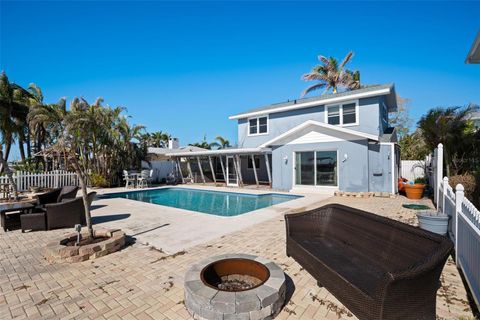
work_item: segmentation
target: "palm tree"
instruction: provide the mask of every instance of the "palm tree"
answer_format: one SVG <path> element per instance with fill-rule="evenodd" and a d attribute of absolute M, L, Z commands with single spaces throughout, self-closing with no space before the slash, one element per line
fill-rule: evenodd
<path fill-rule="evenodd" d="M 25 89 L 13 83 L 10 83 L 5 71 L 0 74 L 0 138 L 2 145 L 5 145 L 4 158 L 5 162 L 8 162 L 8 158 L 10 153 L 11 147 L 16 137 L 20 141 L 19 146 L 21 146 L 20 151 L 24 160 L 25 159 L 23 146 L 24 136 L 24 129 L 28 112 L 28 106 L 26 103 L 27 97 L 29 94 Z"/>
<path fill-rule="evenodd" d="M 331 89 L 335 95 L 340 87 L 344 88 L 348 90 L 352 90 L 360 88 L 360 74 L 359 70 L 351 71 L 345 68 L 346 64 L 351 60 L 354 52 L 350 51 L 339 65 L 337 59 L 333 57 L 327 57 L 320 55 L 318 58 L 321 64 L 314 67 L 311 72 L 303 75 L 302 79 L 306 81 L 319 81 L 319 83 L 313 85 L 304 90 L 301 95 L 302 97 L 315 90 L 325 88 L 324 93 L 329 92 Z"/>
<path fill-rule="evenodd" d="M 230 147 L 230 141 L 220 136 L 218 136 L 214 139 L 217 140 L 211 143 L 210 144 L 210 148 L 223 149 Z"/>
<path fill-rule="evenodd" d="M 464 107 L 435 108 L 428 111 L 418 122 L 418 128 L 420 129 L 422 137 L 429 150 L 434 150 L 441 142 L 444 146 L 444 153 L 446 173 L 450 177 L 452 165 L 455 167 L 455 171 L 458 171 L 459 167 L 455 162 L 456 159 L 463 159 L 465 155 L 471 153 L 472 145 L 467 137 L 473 134 L 473 130 L 471 127 L 467 116 L 480 108 L 476 105 L 470 104 Z"/>

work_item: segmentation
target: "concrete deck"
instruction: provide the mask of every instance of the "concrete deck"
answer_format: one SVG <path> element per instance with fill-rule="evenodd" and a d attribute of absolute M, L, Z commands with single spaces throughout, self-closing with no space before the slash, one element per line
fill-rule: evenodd
<path fill-rule="evenodd" d="M 43 254 L 46 244 L 61 237 L 71 230 L 59 230 L 22 233 L 18 230 L 0 234 L 0 319 L 146 319 L 191 319 L 184 306 L 184 276 L 189 267 L 207 257 L 227 253 L 245 253 L 264 257 L 277 263 L 284 271 L 287 277 L 287 302 L 277 319 L 357 319 L 341 303 L 324 288 L 318 287 L 316 282 L 299 264 L 285 255 L 285 223 L 281 212 L 265 213 L 273 217 L 249 226 L 242 229 L 193 246 L 196 241 L 192 234 L 182 235 L 183 241 L 172 241 L 168 237 L 178 237 L 177 232 L 167 233 L 165 228 L 155 228 L 158 247 L 145 245 L 138 241 L 120 251 L 98 259 L 75 264 L 50 264 L 44 259 Z M 441 286 L 437 294 L 437 319 L 474 319 L 461 278 L 451 258 L 445 267 L 441 277 Z M 414 211 L 401 207 L 404 202 L 413 202 L 401 197 L 395 199 L 381 198 L 366 199 L 335 197 L 311 197 L 308 204 L 299 201 L 297 209 L 290 202 L 289 209 L 302 210 L 333 202 L 340 203 L 369 211 L 411 224 L 417 223 Z M 148 234 L 149 225 L 142 220 L 151 206 L 146 206 L 138 213 L 126 204 L 107 203 L 108 207 L 94 209 L 94 217 L 130 213 L 129 218 L 104 223 L 118 226 L 122 224 L 135 230 L 148 232 L 135 236 L 139 239 Z M 187 249 L 170 254 L 162 251 L 163 244 L 191 246 Z M 170 213 L 161 223 L 171 222 L 172 228 L 179 228 L 172 217 L 177 211 Z M 204 220 L 195 220 L 196 228 L 205 228 Z M 195 235 L 205 235 L 201 231 L 191 228 Z M 185 215 L 183 222 L 190 219 L 192 215 Z M 159 215 L 153 211 L 152 215 Z"/>
<path fill-rule="evenodd" d="M 224 217 L 143 202 L 119 198 L 111 199 L 100 199 L 95 201 L 92 212 L 93 222 L 100 227 L 119 228 L 135 238 L 138 243 L 149 245 L 160 248 L 167 253 L 174 253 L 245 228 L 251 227 L 257 224 L 298 209 L 328 198 L 331 195 L 323 194 L 305 194 L 295 193 L 303 197 L 295 199 L 276 205 L 232 217 Z M 175 188 L 190 188 L 202 190 L 237 192 L 252 194 L 261 194 L 272 193 L 272 190 L 263 190 L 217 187 L 205 187 L 197 185 L 190 185 L 186 186 L 175 186 Z M 115 192 L 132 191 L 132 189 L 117 188 L 99 190 L 99 194 L 104 194 Z M 290 194 L 282 192 L 273 192 L 281 194 Z"/>

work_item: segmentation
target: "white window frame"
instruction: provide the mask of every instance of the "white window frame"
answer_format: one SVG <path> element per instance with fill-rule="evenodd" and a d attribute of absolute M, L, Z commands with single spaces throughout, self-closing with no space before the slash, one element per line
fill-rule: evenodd
<path fill-rule="evenodd" d="M 247 119 L 247 135 L 249 136 L 253 136 L 268 135 L 269 133 L 269 116 L 268 114 L 266 115 L 259 116 L 253 117 L 251 117 Z M 267 120 L 267 131 L 264 133 L 259 133 L 259 127 L 260 129 L 259 123 L 259 119 L 261 118 L 266 118 Z M 250 133 L 250 120 L 253 120 L 256 119 L 257 125 L 257 133 Z"/>
<path fill-rule="evenodd" d="M 338 149 L 310 149 L 308 150 L 299 150 L 293 151 L 292 156 L 293 162 L 292 160 L 293 165 L 292 169 L 293 173 L 292 182 L 293 180 L 292 186 L 296 189 L 302 189 L 302 188 L 306 189 L 310 188 L 314 189 L 335 190 L 339 190 L 340 176 L 340 161 L 339 163 L 340 158 Z M 337 184 L 334 186 L 317 185 L 316 179 L 317 171 L 316 164 L 314 170 L 314 177 L 315 185 L 304 185 L 296 183 L 296 153 L 303 152 L 314 152 L 315 156 L 315 164 L 316 162 L 316 152 L 328 152 L 331 151 L 335 151 L 337 155 Z"/>
<path fill-rule="evenodd" d="M 355 100 L 351 101 L 348 101 L 340 103 L 334 104 L 325 105 L 325 123 L 328 124 L 328 108 L 330 107 L 334 107 L 338 106 L 339 108 L 339 112 L 340 122 L 337 126 L 345 127 L 352 126 L 358 126 L 359 124 L 359 100 Z M 343 124 L 343 106 L 348 104 L 352 104 L 354 103 L 355 105 L 355 113 L 356 119 L 355 123 L 353 123 Z"/>

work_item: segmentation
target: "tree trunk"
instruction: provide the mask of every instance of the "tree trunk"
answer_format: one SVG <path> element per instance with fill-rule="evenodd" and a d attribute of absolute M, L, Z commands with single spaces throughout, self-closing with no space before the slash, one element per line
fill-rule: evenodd
<path fill-rule="evenodd" d="M 20 154 L 22 163 L 25 163 L 26 158 L 25 157 L 24 140 L 24 136 L 20 135 L 19 137 L 19 141 L 18 142 Z"/>
<path fill-rule="evenodd" d="M 5 159 L 3 160 L 8 163 L 8 159 L 11 147 L 11 139 L 7 139 L 5 150 L 4 156 L 1 158 Z"/>
<path fill-rule="evenodd" d="M 27 128 L 26 145 L 27 151 L 27 155 L 28 159 L 31 159 L 32 155 L 31 154 L 31 133 L 30 128 Z"/>
<path fill-rule="evenodd" d="M 75 155 L 71 157 L 73 166 L 79 179 L 80 186 L 82 191 L 82 196 L 84 205 L 86 222 L 88 231 L 89 237 L 93 239 L 94 236 L 92 223 L 91 220 L 90 210 L 88 200 L 88 195 L 84 173 L 79 164 L 78 160 Z"/>
<path fill-rule="evenodd" d="M 18 192 L 16 183 L 13 178 L 12 173 L 9 168 L 7 161 L 4 159 L 3 155 L 3 151 L 4 150 L 0 149 L 0 173 L 4 171 L 5 171 L 6 174 L 13 188 L 14 196 L 14 200 L 18 201 Z"/>

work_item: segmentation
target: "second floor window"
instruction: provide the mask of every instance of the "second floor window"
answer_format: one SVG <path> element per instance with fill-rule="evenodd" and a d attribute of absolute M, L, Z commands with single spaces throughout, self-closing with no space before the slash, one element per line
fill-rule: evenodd
<path fill-rule="evenodd" d="M 265 134 L 268 133 L 268 119 L 267 115 L 262 117 L 254 118 L 250 118 L 249 121 L 249 135 Z"/>
<path fill-rule="evenodd" d="M 356 103 L 348 103 L 341 105 L 332 105 L 326 107 L 326 120 L 328 124 L 335 125 L 353 125 L 358 124 L 358 114 L 357 107 Z"/>

